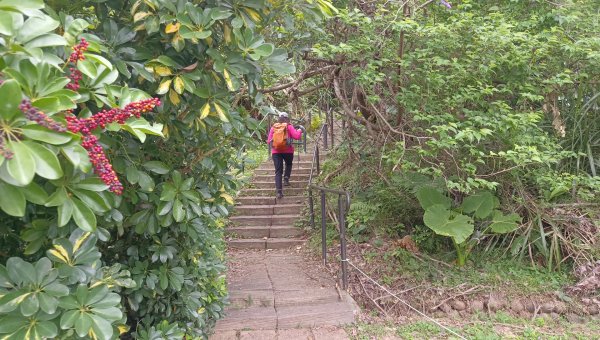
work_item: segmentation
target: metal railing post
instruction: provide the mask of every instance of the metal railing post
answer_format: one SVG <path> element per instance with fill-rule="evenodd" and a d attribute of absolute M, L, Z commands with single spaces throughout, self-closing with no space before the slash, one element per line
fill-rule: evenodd
<path fill-rule="evenodd" d="M 303 145 L 304 153 L 308 152 L 307 151 L 307 133 L 305 129 L 303 132 Z"/>
<path fill-rule="evenodd" d="M 340 237 L 341 259 L 342 281 L 342 288 L 347 291 L 348 285 L 348 269 L 346 247 L 346 230 L 345 211 L 346 202 L 343 202 L 341 193 L 338 196 L 338 200 L 339 218 L 338 218 L 340 230 Z"/>
<path fill-rule="evenodd" d="M 310 221 L 311 227 L 314 231 L 315 227 L 315 223 L 314 208 L 314 203 L 313 192 L 311 188 L 309 188 L 309 201 Z"/>
<path fill-rule="evenodd" d="M 326 232 L 326 209 L 325 192 L 324 190 L 320 190 L 321 204 L 321 224 L 322 252 L 322 256 L 324 265 L 328 264 L 327 263 L 327 255 Z"/>
<path fill-rule="evenodd" d="M 320 172 L 320 165 L 319 150 L 318 145 L 315 149 L 316 161 L 317 170 L 317 174 L 321 173 Z"/>
<path fill-rule="evenodd" d="M 323 124 L 325 125 L 323 129 L 324 134 L 323 135 L 323 139 L 324 147 L 327 151 L 328 147 L 328 130 L 327 123 Z M 318 144 L 318 141 L 317 142 Z"/>
<path fill-rule="evenodd" d="M 331 135 L 330 133 L 331 139 L 331 147 L 333 150 L 334 146 L 334 128 L 333 115 L 333 111 L 331 111 L 330 114 L 330 121 Z"/>

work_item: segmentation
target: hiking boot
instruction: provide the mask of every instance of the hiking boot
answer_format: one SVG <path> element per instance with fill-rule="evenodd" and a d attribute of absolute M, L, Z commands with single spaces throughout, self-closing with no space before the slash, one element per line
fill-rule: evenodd
<path fill-rule="evenodd" d="M 284 178 L 284 180 L 283 185 L 286 186 L 290 186 L 289 178 Z"/>
<path fill-rule="evenodd" d="M 282 191 L 278 191 L 276 195 L 276 199 L 282 199 L 283 197 L 283 193 Z"/>

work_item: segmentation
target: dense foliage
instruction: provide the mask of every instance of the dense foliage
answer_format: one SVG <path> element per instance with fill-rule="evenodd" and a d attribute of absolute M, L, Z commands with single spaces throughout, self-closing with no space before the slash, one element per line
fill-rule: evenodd
<path fill-rule="evenodd" d="M 597 175 L 600 152 L 598 121 L 600 48 L 598 15 L 600 8 L 597 1 L 410 1 L 392 3 L 384 1 L 338 1 L 340 11 L 329 32 L 312 50 L 306 61 L 308 69 L 326 69 L 321 80 L 308 79 L 305 86 L 321 85 L 320 95 L 339 107 L 352 141 L 346 150 L 352 162 L 371 168 L 351 186 L 378 211 L 374 215 L 386 215 L 390 209 L 397 213 L 396 220 L 412 227 L 431 226 L 423 209 L 413 209 L 419 187 L 437 188 L 458 207 L 465 204 L 466 197 L 489 191 L 500 199 L 500 209 L 508 213 L 518 213 L 523 219 L 522 227 L 505 239 L 507 248 L 515 254 L 531 255 L 550 267 L 558 266 L 569 256 L 584 263 L 597 255 L 598 192 L 600 185 Z M 471 229 L 470 220 L 445 209 L 444 214 L 464 231 Z M 474 238 L 486 228 L 483 224 L 475 229 Z M 490 235 L 476 241 L 499 239 Z M 394 207 L 390 197 L 394 197 L 398 205 L 406 208 Z M 350 221 L 361 220 L 351 212 Z M 336 169 L 329 179 L 344 170 Z"/>
<path fill-rule="evenodd" d="M 285 2 L 255 1 L 77 1 L 22 1 L 0 0 L 0 114 L 1 118 L 0 217 L 0 336 L 12 339 L 64 338 L 85 337 L 107 339 L 122 335 L 144 339 L 194 337 L 204 337 L 221 314 L 226 295 L 223 260 L 222 220 L 233 202 L 231 194 L 238 186 L 234 170 L 244 158 L 238 153 L 257 123 L 249 113 L 255 102 L 262 103 L 263 70 L 281 74 L 295 71 L 286 51 L 264 41 L 299 18 L 293 16 L 305 14 L 310 24 L 333 12 L 328 1 Z M 283 24 L 275 18 L 292 18 Z"/>

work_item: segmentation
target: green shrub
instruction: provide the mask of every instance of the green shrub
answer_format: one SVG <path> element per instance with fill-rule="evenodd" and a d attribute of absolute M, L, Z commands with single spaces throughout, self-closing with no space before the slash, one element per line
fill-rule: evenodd
<path fill-rule="evenodd" d="M 225 298 L 223 220 L 228 214 L 239 181 L 230 173 L 240 162 L 235 156 L 251 135 L 247 127 L 257 125 L 243 108 L 231 105 L 242 86 L 247 88 L 252 100 L 260 101 L 256 88 L 262 85 L 261 75 L 264 68 L 282 74 L 295 71 L 285 51 L 265 41 L 255 28 L 270 25 L 266 12 L 288 10 L 263 1 L 237 4 L 234 10 L 221 1 L 188 2 L 171 0 L 156 2 L 99 1 L 52 2 L 48 9 L 41 0 L 16 1 L 0 0 L 0 210 L 0 337 L 10 339 L 70 338 L 85 337 L 104 339 L 123 337 L 157 338 L 204 337 L 223 312 Z M 301 7 L 318 16 L 325 1 Z"/>
<path fill-rule="evenodd" d="M 518 228 L 521 217 L 514 213 L 506 215 L 499 210 L 499 200 L 489 192 L 485 191 L 476 193 L 465 198 L 460 205 L 453 208 L 453 203 L 451 199 L 432 187 L 424 186 L 417 191 L 416 195 L 425 212 L 423 218 L 425 225 L 439 235 L 451 237 L 457 253 L 457 264 L 462 267 L 465 263 L 474 246 L 487 234 L 503 234 L 511 232 Z"/>

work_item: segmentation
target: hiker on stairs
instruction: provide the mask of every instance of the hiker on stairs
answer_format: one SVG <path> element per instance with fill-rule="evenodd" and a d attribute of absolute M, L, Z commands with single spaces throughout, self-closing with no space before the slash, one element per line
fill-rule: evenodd
<path fill-rule="evenodd" d="M 276 197 L 279 199 L 283 197 L 282 179 L 283 169 L 283 164 L 285 161 L 285 174 L 283 177 L 283 183 L 286 187 L 290 185 L 289 180 L 291 174 L 294 155 L 294 148 L 290 139 L 300 140 L 302 136 L 302 131 L 295 128 L 290 122 L 288 114 L 285 112 L 280 112 L 278 122 L 271 127 L 268 138 L 267 143 L 271 145 L 273 162 L 274 162 L 275 172 Z"/>

